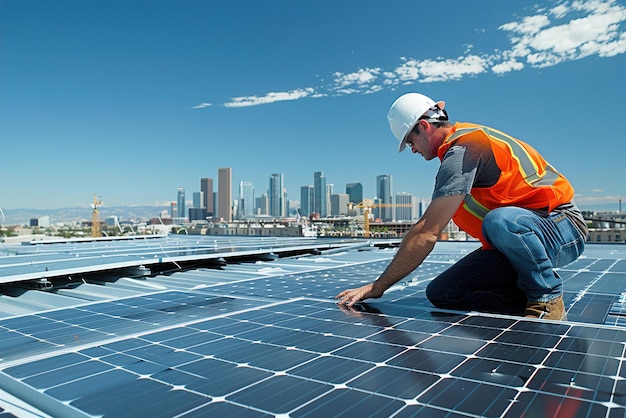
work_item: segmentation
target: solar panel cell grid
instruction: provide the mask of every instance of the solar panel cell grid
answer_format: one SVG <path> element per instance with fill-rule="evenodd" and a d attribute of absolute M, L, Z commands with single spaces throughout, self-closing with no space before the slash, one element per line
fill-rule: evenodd
<path fill-rule="evenodd" d="M 350 310 L 338 308 L 331 299 L 340 290 L 373 280 L 385 267 L 388 259 L 358 259 L 364 255 L 350 254 L 349 264 L 322 262 L 312 270 L 311 263 L 297 262 L 305 270 L 277 269 L 226 281 L 214 280 L 219 271 L 205 271 L 211 278 L 209 286 L 184 290 L 170 290 L 0 320 L 0 378 L 1 389 L 18 393 L 33 392 L 33 404 L 43 411 L 62 411 L 91 416 L 303 416 L 422 416 L 505 417 L 536 416 L 609 417 L 626 415 L 626 329 L 606 326 L 604 320 L 619 322 L 623 309 L 621 264 L 609 259 L 583 259 L 561 271 L 566 280 L 566 302 L 570 321 L 594 315 L 595 324 L 572 322 L 555 323 L 494 315 L 433 310 L 423 294 L 428 281 L 462 255 L 439 253 L 382 298 Z M 243 267 L 265 269 L 263 263 Z"/>

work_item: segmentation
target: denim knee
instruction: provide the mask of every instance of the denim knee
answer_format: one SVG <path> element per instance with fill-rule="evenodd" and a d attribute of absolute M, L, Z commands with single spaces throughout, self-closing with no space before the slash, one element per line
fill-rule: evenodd
<path fill-rule="evenodd" d="M 445 307 L 447 300 L 447 294 L 446 290 L 441 288 L 437 283 L 437 279 L 433 279 L 427 286 L 425 291 L 427 299 L 436 307 Z"/>
<path fill-rule="evenodd" d="M 498 209 L 494 209 L 487 213 L 483 220 L 482 225 L 482 231 L 485 238 L 491 245 L 495 245 L 499 235 L 499 232 L 505 231 L 505 225 L 509 222 L 507 217 L 506 212 Z"/>

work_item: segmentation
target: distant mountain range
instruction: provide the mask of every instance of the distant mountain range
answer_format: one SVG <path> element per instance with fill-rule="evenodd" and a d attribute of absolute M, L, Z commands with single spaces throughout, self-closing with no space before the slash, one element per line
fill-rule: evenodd
<path fill-rule="evenodd" d="M 89 207 L 73 207 L 71 208 L 45 209 L 29 209 L 25 208 L 15 209 L 3 209 L 4 217 L 4 221 L 0 213 L 0 224 L 5 225 L 29 225 L 31 219 L 49 216 L 51 225 L 62 223 L 68 223 L 84 221 L 90 221 L 93 209 Z M 122 206 L 118 207 L 99 207 L 101 221 L 112 216 L 117 216 L 119 221 L 128 221 L 133 220 L 146 221 L 152 218 L 159 217 L 163 210 L 169 211 L 169 206 Z"/>

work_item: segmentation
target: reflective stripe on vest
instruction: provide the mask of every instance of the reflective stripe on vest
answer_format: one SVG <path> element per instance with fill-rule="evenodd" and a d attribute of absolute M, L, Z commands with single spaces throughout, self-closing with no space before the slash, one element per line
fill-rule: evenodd
<path fill-rule="evenodd" d="M 475 198 L 468 193 L 464 198 L 464 203 L 463 207 L 470 213 L 481 220 L 485 217 L 485 215 L 491 210 L 481 204 Z"/>
<path fill-rule="evenodd" d="M 448 143 L 453 141 L 462 136 L 477 130 L 482 130 L 491 138 L 506 144 L 511 151 L 512 157 L 517 161 L 520 171 L 526 183 L 532 187 L 545 186 L 553 186 L 559 177 L 559 174 L 552 166 L 548 164 L 545 171 L 542 176 L 538 172 L 538 167 L 520 143 L 513 138 L 503 133 L 483 126 L 483 127 L 457 129 L 446 141 Z M 472 196 L 468 194 L 464 199 L 464 208 L 470 213 L 482 220 L 490 210 L 479 202 Z"/>

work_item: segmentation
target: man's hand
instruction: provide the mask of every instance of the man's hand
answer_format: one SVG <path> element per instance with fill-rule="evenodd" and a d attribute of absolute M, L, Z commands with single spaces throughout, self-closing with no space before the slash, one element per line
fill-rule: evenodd
<path fill-rule="evenodd" d="M 383 295 L 383 291 L 379 289 L 375 282 L 371 283 L 356 289 L 349 289 L 345 290 L 336 296 L 335 298 L 338 299 L 338 304 L 344 304 L 349 307 L 353 306 L 356 303 L 364 300 L 370 298 L 379 298 Z"/>

